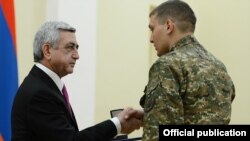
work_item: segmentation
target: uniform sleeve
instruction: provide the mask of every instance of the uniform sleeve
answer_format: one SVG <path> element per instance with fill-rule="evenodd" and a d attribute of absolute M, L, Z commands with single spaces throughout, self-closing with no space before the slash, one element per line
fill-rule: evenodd
<path fill-rule="evenodd" d="M 178 73 L 174 68 L 164 63 L 157 63 L 152 66 L 149 73 L 149 81 L 146 89 L 145 94 L 144 113 L 145 111 L 144 120 L 144 127 L 143 138 L 146 140 L 153 140 L 158 138 L 158 127 L 159 125 L 174 124 L 182 124 L 184 123 L 183 114 L 183 105 L 181 97 L 179 93 L 179 92 Z"/>

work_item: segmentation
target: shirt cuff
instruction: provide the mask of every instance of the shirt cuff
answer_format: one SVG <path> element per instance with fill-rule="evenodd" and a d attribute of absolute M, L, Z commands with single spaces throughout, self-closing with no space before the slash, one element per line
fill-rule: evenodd
<path fill-rule="evenodd" d="M 117 134 L 120 134 L 121 132 L 121 125 L 119 120 L 118 117 L 113 117 L 115 118 L 110 119 L 115 125 L 117 130 Z"/>

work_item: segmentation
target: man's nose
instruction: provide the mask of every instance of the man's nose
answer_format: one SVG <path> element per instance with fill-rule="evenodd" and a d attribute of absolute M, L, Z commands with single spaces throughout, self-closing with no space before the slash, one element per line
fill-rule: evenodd
<path fill-rule="evenodd" d="M 75 50 L 72 55 L 74 59 L 78 60 L 80 57 L 78 51 L 79 50 Z"/>
<path fill-rule="evenodd" d="M 154 43 L 152 35 L 150 37 L 150 42 L 153 43 Z"/>

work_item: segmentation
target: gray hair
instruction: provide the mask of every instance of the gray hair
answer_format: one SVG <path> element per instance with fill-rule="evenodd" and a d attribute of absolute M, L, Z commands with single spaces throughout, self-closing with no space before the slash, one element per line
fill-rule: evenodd
<path fill-rule="evenodd" d="M 33 44 L 33 51 L 34 61 L 37 62 L 38 62 L 43 59 L 42 46 L 46 43 L 47 43 L 51 44 L 54 49 L 55 47 L 56 49 L 59 38 L 59 35 L 60 31 L 67 31 L 75 33 L 76 29 L 68 24 L 64 22 L 54 21 L 47 21 L 49 22 L 45 22 L 36 33 Z"/>

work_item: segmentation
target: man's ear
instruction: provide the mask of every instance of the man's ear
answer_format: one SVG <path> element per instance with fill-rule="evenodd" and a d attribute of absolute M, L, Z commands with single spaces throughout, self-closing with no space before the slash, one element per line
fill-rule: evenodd
<path fill-rule="evenodd" d="M 44 57 L 46 60 L 50 60 L 51 58 L 51 52 L 50 48 L 51 50 L 51 45 L 47 43 L 45 44 L 43 44 L 42 48 L 42 52 Z"/>
<path fill-rule="evenodd" d="M 173 21 L 174 20 L 168 19 L 167 19 L 165 23 L 165 26 L 167 34 L 169 34 L 173 32 L 175 25 Z"/>

